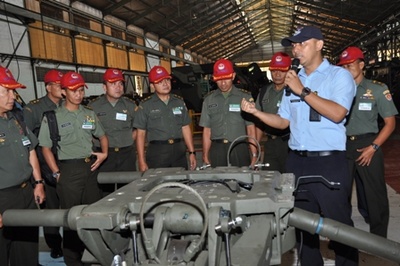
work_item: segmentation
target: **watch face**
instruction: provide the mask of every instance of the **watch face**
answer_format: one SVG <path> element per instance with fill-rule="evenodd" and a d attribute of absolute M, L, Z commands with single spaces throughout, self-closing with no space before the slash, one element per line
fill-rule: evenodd
<path fill-rule="evenodd" d="M 309 88 L 305 87 L 304 87 L 302 91 L 300 96 L 303 101 L 304 99 L 304 97 L 308 96 L 311 92 L 311 90 Z"/>

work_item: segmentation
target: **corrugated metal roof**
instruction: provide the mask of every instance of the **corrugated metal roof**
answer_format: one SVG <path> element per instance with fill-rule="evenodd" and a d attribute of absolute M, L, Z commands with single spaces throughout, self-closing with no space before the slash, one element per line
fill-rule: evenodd
<path fill-rule="evenodd" d="M 201 1 L 187 0 L 82 0 L 81 2 L 96 9 L 101 10 L 104 16 L 111 15 L 123 21 L 128 25 L 134 25 L 144 30 L 145 33 L 154 33 L 160 38 L 168 40 L 172 46 L 180 46 L 210 60 L 215 60 L 222 57 L 231 59 L 236 62 L 251 62 L 269 60 L 274 52 L 285 50 L 280 43 L 281 39 L 292 34 L 298 26 L 313 24 L 321 28 L 325 37 L 325 54 L 329 56 L 335 56 L 348 45 L 368 45 L 375 39 L 379 39 L 385 31 L 388 23 L 392 23 L 390 30 L 398 30 L 399 26 L 400 0 L 332 0 L 328 1 L 316 0 L 207 0 Z"/>

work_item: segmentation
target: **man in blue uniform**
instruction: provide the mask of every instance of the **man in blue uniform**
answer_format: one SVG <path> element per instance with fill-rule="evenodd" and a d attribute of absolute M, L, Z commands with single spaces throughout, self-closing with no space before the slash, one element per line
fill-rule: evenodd
<path fill-rule="evenodd" d="M 360 212 L 370 226 L 370 232 L 379 235 L 383 237 L 387 237 L 387 233 L 389 220 L 389 205 L 386 184 L 384 176 L 384 158 L 382 150 L 380 147 L 389 137 L 395 128 L 396 121 L 394 116 L 398 113 L 392 99 L 390 91 L 385 84 L 364 78 L 363 70 L 365 65 L 363 52 L 357 47 L 348 47 L 341 53 L 340 58 L 339 65 L 350 71 L 357 85 L 357 93 L 350 112 L 346 126 L 347 142 L 347 155 L 351 176 L 355 179 L 356 185 L 358 208 Z M 382 116 L 384 124 L 380 131 L 378 125 L 378 115 Z"/>
<path fill-rule="evenodd" d="M 352 226 L 350 197 L 352 189 L 352 180 L 349 174 L 345 151 L 346 147 L 345 118 L 349 111 L 356 91 L 355 83 L 350 73 L 339 67 L 331 65 L 322 55 L 322 50 L 324 42 L 322 33 L 319 28 L 312 26 L 306 26 L 297 30 L 293 36 L 285 38 L 281 42 L 283 46 L 291 46 L 294 57 L 299 59 L 303 67 L 298 74 L 292 69 L 286 75 L 285 82 L 291 89 L 290 95 L 283 97 L 281 105 L 277 114 L 264 113 L 256 109 L 254 102 L 242 101 L 242 109 L 253 114 L 267 124 L 274 127 L 283 129 L 290 125 L 291 134 L 289 141 L 290 150 L 286 166 L 287 172 L 294 173 L 298 185 L 295 198 L 295 207 L 323 215 L 323 216 Z M 319 235 L 313 235 L 300 230 L 296 230 L 301 265 L 324 265 L 319 248 Z M 335 265 L 358 265 L 358 250 L 336 242 L 331 242 L 331 246 L 336 255 Z M 321 176 L 330 181 L 329 183 L 315 176 Z"/>

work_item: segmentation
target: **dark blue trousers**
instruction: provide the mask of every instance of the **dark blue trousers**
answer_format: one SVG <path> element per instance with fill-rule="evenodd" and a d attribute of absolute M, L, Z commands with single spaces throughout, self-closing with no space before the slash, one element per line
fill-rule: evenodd
<path fill-rule="evenodd" d="M 319 214 L 324 217 L 332 219 L 347 225 L 354 226 L 351 217 L 351 203 L 352 179 L 349 174 L 345 151 L 326 156 L 318 157 L 302 157 L 290 151 L 287 163 L 287 172 L 295 174 L 297 187 L 297 192 L 295 198 L 295 207 Z M 315 235 L 296 229 L 296 235 L 299 251 L 299 258 L 302 265 L 312 266 L 313 265 L 324 265 L 320 250 L 319 235 Z M 336 255 L 335 264 L 343 266 L 358 265 L 358 250 L 343 244 L 332 241 L 330 246 L 334 251 Z M 308 176 L 322 176 L 326 179 L 332 182 L 337 182 L 341 185 L 333 186 L 329 185 L 320 178 L 313 177 L 304 178 Z"/>

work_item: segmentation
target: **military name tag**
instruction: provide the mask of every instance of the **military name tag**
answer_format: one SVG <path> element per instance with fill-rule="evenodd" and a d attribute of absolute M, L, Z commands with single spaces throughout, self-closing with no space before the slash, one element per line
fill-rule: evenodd
<path fill-rule="evenodd" d="M 120 113 L 116 113 L 116 120 L 123 121 L 127 121 L 127 114 Z"/>
<path fill-rule="evenodd" d="M 174 115 L 178 115 L 182 114 L 182 112 L 180 108 L 181 107 L 176 107 L 174 108 L 173 109 L 173 113 Z"/>
<path fill-rule="evenodd" d="M 240 110 L 240 104 L 230 104 L 229 107 L 229 111 L 232 112 L 240 112 L 241 108 Z"/>
<path fill-rule="evenodd" d="M 31 142 L 28 137 L 24 136 L 23 138 L 22 136 L 22 143 L 24 146 L 28 146 L 32 143 Z"/>
<path fill-rule="evenodd" d="M 372 103 L 359 103 L 359 107 L 358 109 L 362 111 L 371 111 L 372 109 Z"/>

